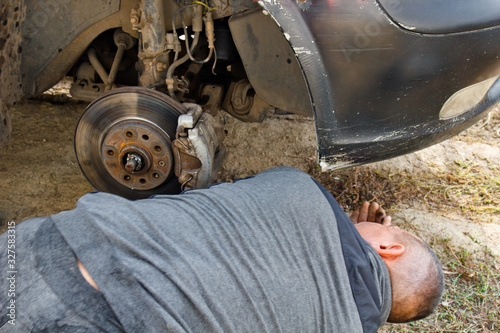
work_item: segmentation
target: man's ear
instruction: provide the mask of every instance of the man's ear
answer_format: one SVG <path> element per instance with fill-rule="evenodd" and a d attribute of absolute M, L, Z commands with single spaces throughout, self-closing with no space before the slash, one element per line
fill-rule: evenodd
<path fill-rule="evenodd" d="M 397 243 L 387 243 L 383 244 L 374 242 L 370 242 L 370 244 L 384 260 L 392 260 L 397 258 L 402 255 L 405 251 L 406 250 L 404 245 Z"/>

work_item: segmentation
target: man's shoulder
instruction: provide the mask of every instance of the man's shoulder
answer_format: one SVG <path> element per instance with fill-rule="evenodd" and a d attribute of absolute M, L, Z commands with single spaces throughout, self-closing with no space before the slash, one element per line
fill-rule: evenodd
<path fill-rule="evenodd" d="M 280 173 L 278 174 L 297 175 L 304 175 L 309 176 L 308 174 L 294 167 L 282 166 L 278 167 L 276 167 L 268 169 L 259 173 L 260 174 L 275 174 Z"/>
<path fill-rule="evenodd" d="M 247 196 L 253 195 L 264 198 L 267 195 L 277 195 L 284 196 L 289 195 L 296 196 L 308 191 L 318 192 L 314 179 L 306 173 L 298 169 L 291 167 L 275 167 L 244 178 L 239 178 L 231 182 L 226 182 L 213 184 L 206 189 L 191 189 L 183 192 L 182 195 L 191 195 L 198 196 L 200 193 L 202 197 L 213 195 L 230 195 L 238 196 L 239 193 L 243 193 Z"/>
<path fill-rule="evenodd" d="M 308 174 L 296 168 L 290 167 L 276 167 L 261 172 L 251 177 L 248 177 L 247 179 L 257 183 L 258 182 L 270 183 L 275 184 L 281 184 L 289 188 L 293 188 L 295 184 L 302 186 L 306 183 L 314 183 L 313 178 Z"/>

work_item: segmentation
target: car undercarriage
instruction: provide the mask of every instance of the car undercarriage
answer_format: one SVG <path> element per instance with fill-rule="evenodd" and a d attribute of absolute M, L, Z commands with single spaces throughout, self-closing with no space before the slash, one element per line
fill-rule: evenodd
<path fill-rule="evenodd" d="M 386 159 L 423 148 L 451 137 L 474 123 L 500 101 L 500 42 L 500 6 L 494 1 L 484 0 L 476 7 L 461 0 L 453 7 L 436 7 L 425 0 L 420 7 L 409 1 L 347 1 L 283 0 L 279 1 L 225 0 L 194 1 L 168 0 L 92 0 L 84 2 L 56 0 L 8 0 L 2 7 L 1 79 L 0 119 L 2 126 L 0 142 L 8 142 L 11 129 L 7 108 L 17 101 L 41 94 L 67 75 L 72 78 L 71 97 L 90 103 L 78 123 L 75 133 L 75 152 L 82 171 L 96 189 L 132 198 L 142 198 L 158 193 L 175 193 L 188 188 L 206 187 L 213 181 L 226 153 L 220 115 L 225 112 L 245 122 L 261 122 L 270 110 L 315 118 L 318 142 L 317 163 L 325 170 Z M 436 12 L 448 13 L 439 25 L 426 14 Z M 454 8 L 474 9 L 466 21 Z"/>

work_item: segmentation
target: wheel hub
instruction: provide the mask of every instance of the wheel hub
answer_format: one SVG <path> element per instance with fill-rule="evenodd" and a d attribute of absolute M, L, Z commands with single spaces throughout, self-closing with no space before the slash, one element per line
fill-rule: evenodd
<path fill-rule="evenodd" d="M 134 119 L 124 119 L 110 128 L 105 134 L 102 144 L 102 150 L 101 157 L 105 167 L 109 174 L 119 183 L 132 189 L 146 190 L 155 188 L 163 183 L 171 175 L 173 162 L 170 146 L 171 142 L 169 138 L 163 131 L 153 124 Z"/>

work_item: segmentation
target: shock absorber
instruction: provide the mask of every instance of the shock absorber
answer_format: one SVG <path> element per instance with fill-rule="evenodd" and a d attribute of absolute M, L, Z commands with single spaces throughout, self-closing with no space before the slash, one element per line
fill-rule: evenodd
<path fill-rule="evenodd" d="M 163 0 L 144 0 L 142 3 L 140 18 L 141 26 L 141 42 L 139 56 L 142 67 L 141 73 L 139 79 L 139 86 L 148 86 L 157 83 L 156 72 L 156 66 L 155 59 L 163 53 L 165 52 L 166 39 L 165 38 L 165 24 Z"/>

